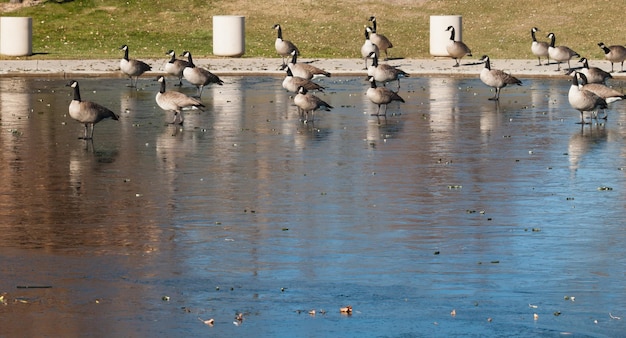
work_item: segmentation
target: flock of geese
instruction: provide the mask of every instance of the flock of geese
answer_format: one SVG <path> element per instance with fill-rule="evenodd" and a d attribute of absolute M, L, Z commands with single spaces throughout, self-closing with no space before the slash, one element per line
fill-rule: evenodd
<path fill-rule="evenodd" d="M 614 70 L 614 63 L 620 63 L 623 73 L 623 64 L 626 59 L 626 47 L 619 45 L 607 46 L 601 42 L 597 44 L 605 52 L 605 58 L 611 62 L 611 72 L 607 72 L 597 67 L 590 67 L 586 58 L 580 58 L 581 68 L 575 70 L 571 68 L 570 60 L 581 56 L 568 46 L 557 46 L 555 33 L 547 34 L 548 42 L 537 40 L 536 34 L 540 30 L 534 26 L 531 30 L 531 52 L 538 58 L 538 66 L 542 65 L 541 58 L 547 59 L 546 65 L 550 64 L 550 59 L 556 61 L 559 72 L 563 61 L 568 63 L 568 71 L 572 73 L 572 84 L 568 93 L 568 99 L 571 106 L 581 113 L 581 123 L 585 125 L 584 112 L 592 112 L 591 118 L 599 119 L 598 111 L 606 109 L 609 103 L 626 98 L 622 93 L 605 85 Z M 367 98 L 378 107 L 377 112 L 371 116 L 387 118 L 387 105 L 394 101 L 405 102 L 399 94 L 400 86 L 400 79 L 410 75 L 397 67 L 379 61 L 380 52 L 385 52 L 385 60 L 389 60 L 389 50 L 394 46 L 388 38 L 377 31 L 377 20 L 372 16 L 368 19 L 372 26 L 365 26 L 364 33 L 365 40 L 361 48 L 361 55 L 365 63 L 369 84 L 366 93 Z M 332 106 L 311 92 L 316 91 L 323 92 L 325 88 L 312 80 L 317 76 L 331 77 L 331 73 L 307 63 L 297 62 L 300 51 L 294 43 L 283 38 L 282 26 L 275 24 L 272 28 L 278 33 L 275 42 L 275 50 L 282 58 L 282 69 L 287 72 L 281 86 L 294 94 L 293 100 L 304 123 L 312 122 L 316 110 L 331 110 Z M 175 113 L 172 124 L 183 124 L 184 120 L 182 113 L 183 109 L 204 109 L 201 97 L 205 86 L 213 84 L 220 85 L 224 83 L 220 78 L 206 69 L 195 65 L 190 51 L 184 51 L 180 56 L 187 59 L 177 59 L 174 50 L 165 53 L 170 57 L 164 68 L 165 72 L 177 78 L 177 86 L 183 86 L 183 78 L 197 88 L 197 94 L 194 98 L 178 91 L 167 90 L 164 76 L 159 76 L 156 80 L 161 84 L 155 99 L 161 109 Z M 69 106 L 69 116 L 85 125 L 84 139 L 92 139 L 94 125 L 107 117 L 117 121 L 119 116 L 107 108 L 94 102 L 81 100 L 78 82 L 72 80 L 66 85 L 73 88 L 73 98 Z M 499 69 L 492 69 L 489 56 L 485 55 L 478 61 L 485 64 L 478 77 L 483 83 L 495 89 L 495 94 L 490 100 L 498 101 L 501 89 L 509 85 L 523 85 L 519 79 Z M 124 56 L 120 61 L 120 70 L 130 78 L 130 87 L 136 87 L 139 76 L 153 68 L 143 61 L 129 58 L 129 47 L 124 45 L 119 48 L 124 51 Z M 446 50 L 455 63 L 452 67 L 459 67 L 461 59 L 466 56 L 472 56 L 471 50 L 464 42 L 455 40 L 455 27 L 449 26 L 445 31 L 450 32 L 450 37 L 446 45 Z M 388 82 L 397 82 L 397 87 L 395 91 L 385 87 Z M 608 114 L 604 113 L 602 118 L 606 119 Z"/>

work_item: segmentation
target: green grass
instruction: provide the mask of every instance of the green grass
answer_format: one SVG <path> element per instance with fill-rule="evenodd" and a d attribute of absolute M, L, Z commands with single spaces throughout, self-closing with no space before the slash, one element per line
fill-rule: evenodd
<path fill-rule="evenodd" d="M 272 47 L 277 33 L 270 28 L 277 22 L 283 26 L 284 37 L 297 44 L 303 57 L 338 58 L 360 57 L 360 47 L 363 41 L 362 31 L 370 15 L 377 15 L 379 32 L 389 37 L 394 44 L 390 56 L 410 58 L 429 58 L 429 16 L 434 15 L 463 15 L 463 39 L 472 49 L 476 57 L 486 53 L 492 58 L 532 58 L 530 51 L 530 27 L 537 26 L 542 30 L 539 39 L 546 40 L 545 35 L 551 31 L 557 35 L 557 44 L 567 45 L 590 59 L 601 59 L 603 54 L 596 44 L 601 41 L 610 44 L 625 44 L 626 26 L 622 24 L 622 11 L 614 1 L 596 0 L 591 7 L 588 2 L 531 0 L 523 1 L 503 0 L 498 2 L 477 0 L 390 0 L 386 1 L 358 0 L 329 1 L 321 0 L 276 0 L 272 1 L 222 0 L 135 0 L 79 0 L 66 2 L 49 1 L 2 15 L 33 17 L 33 58 L 44 59 L 117 58 L 121 56 L 120 45 L 127 44 L 131 47 L 131 57 L 165 57 L 166 50 L 175 49 L 178 53 L 187 48 L 197 57 L 212 57 L 212 15 L 242 15 L 246 17 L 246 46 L 245 57 L 278 57 Z"/>

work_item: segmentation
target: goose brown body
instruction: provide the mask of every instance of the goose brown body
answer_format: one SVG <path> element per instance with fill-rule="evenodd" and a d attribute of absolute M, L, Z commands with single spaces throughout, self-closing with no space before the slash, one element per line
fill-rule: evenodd
<path fill-rule="evenodd" d="M 498 101 L 499 99 L 501 89 L 509 85 L 522 85 L 521 81 L 515 77 L 501 70 L 497 69 L 492 69 L 490 63 L 490 58 L 485 54 L 480 61 L 485 63 L 485 67 L 481 70 L 480 77 L 479 75 L 481 81 L 488 86 L 495 88 L 496 93 L 490 100 Z"/>
<path fill-rule="evenodd" d="M 185 108 L 196 108 L 202 110 L 205 106 L 197 99 L 188 96 L 183 93 L 175 91 L 167 91 L 166 88 L 165 78 L 162 76 L 158 76 L 156 81 L 160 82 L 160 89 L 157 93 L 155 99 L 160 108 L 167 111 L 174 111 L 174 120 L 170 123 L 174 124 L 177 123 L 182 125 L 184 121 L 184 118 L 181 111 Z"/>
<path fill-rule="evenodd" d="M 454 59 L 457 63 L 452 67 L 460 67 L 460 61 L 463 57 L 468 56 L 472 56 L 471 50 L 466 44 L 461 41 L 455 41 L 455 30 L 453 26 L 449 26 L 445 31 L 450 31 L 450 38 L 446 46 L 446 49 L 450 57 Z"/>
<path fill-rule="evenodd" d="M 151 70 L 151 66 L 144 62 L 139 60 L 129 58 L 129 47 L 126 45 L 124 45 L 119 48 L 124 51 L 124 57 L 120 61 L 120 70 L 130 78 L 131 82 L 130 87 L 136 87 L 139 75 L 140 76 L 146 72 Z M 133 82 L 133 77 L 135 79 Z"/>
<path fill-rule="evenodd" d="M 291 70 L 294 76 L 304 78 L 310 80 L 316 75 L 330 77 L 331 75 L 330 73 L 324 70 L 306 63 L 297 63 L 297 57 L 298 53 L 295 50 L 291 52 L 292 58 L 291 62 L 287 65 Z"/>
<path fill-rule="evenodd" d="M 542 65 L 541 61 L 541 57 L 547 58 L 546 66 L 550 63 L 550 59 L 548 50 L 549 46 L 548 42 L 542 41 L 537 41 L 535 33 L 540 30 L 534 26 L 531 30 L 531 36 L 532 40 L 531 47 L 531 51 L 538 59 L 538 65 L 540 66 Z"/>
<path fill-rule="evenodd" d="M 300 87 L 297 94 L 294 98 L 294 104 L 298 107 L 301 117 L 304 117 L 304 123 L 308 122 L 313 121 L 314 117 L 314 112 L 319 109 L 330 111 L 333 107 L 329 104 L 318 97 L 314 95 L 309 93 L 304 87 Z M 309 121 L 309 113 L 311 118 Z"/>
<path fill-rule="evenodd" d="M 285 57 L 289 57 L 294 49 L 298 54 L 299 51 L 295 44 L 288 40 L 283 40 L 282 29 L 279 24 L 274 24 L 273 29 L 277 30 L 277 37 L 275 41 L 275 47 L 276 51 L 282 58 L 282 63 L 284 67 L 285 63 Z"/>
<path fill-rule="evenodd" d="M 70 117 L 84 125 L 85 130 L 83 139 L 93 139 L 94 126 L 103 119 L 110 118 L 114 120 L 119 120 L 118 116 L 111 110 L 97 103 L 89 101 L 83 101 L 81 98 L 79 86 L 78 82 L 72 79 L 66 86 L 73 88 L 73 98 L 69 106 L 69 113 Z"/>
<path fill-rule="evenodd" d="M 568 62 L 568 69 L 571 69 L 570 63 L 570 59 L 574 57 L 580 57 L 580 55 L 576 52 L 570 48 L 566 46 L 555 46 L 556 39 L 555 34 L 551 32 L 547 36 L 550 40 L 548 49 L 549 57 L 556 61 L 557 61 L 557 71 L 560 71 L 560 62 Z"/>
<path fill-rule="evenodd" d="M 393 48 L 392 42 L 384 35 L 378 34 L 377 29 L 377 22 L 375 17 L 371 16 L 369 20 L 372 22 L 372 29 L 370 33 L 370 38 L 371 42 L 377 46 L 379 50 L 385 52 L 385 60 L 389 59 L 388 53 L 388 49 Z"/>
<path fill-rule="evenodd" d="M 398 93 L 392 91 L 384 87 L 378 87 L 374 78 L 369 76 L 370 86 L 366 91 L 366 95 L 370 101 L 378 106 L 377 114 L 371 114 L 374 116 L 386 116 L 387 110 L 387 105 L 394 101 L 405 102 L 403 98 L 398 95 Z M 380 112 L 381 106 L 386 106 L 382 115 Z"/>
<path fill-rule="evenodd" d="M 605 59 L 611 62 L 611 72 L 614 72 L 614 63 L 621 63 L 621 72 L 623 72 L 623 65 L 626 58 L 626 47 L 619 45 L 606 46 L 603 42 L 598 43 L 598 45 L 603 51 L 605 54 Z"/>
<path fill-rule="evenodd" d="M 198 88 L 198 92 L 197 96 L 201 98 L 203 90 L 206 85 L 213 84 L 223 85 L 224 82 L 216 75 L 212 73 L 206 69 L 198 67 L 193 63 L 193 59 L 191 53 L 188 51 L 184 51 L 182 55 L 183 57 L 187 57 L 189 65 L 183 71 L 183 75 L 186 80 Z"/>
<path fill-rule="evenodd" d="M 572 77 L 572 82 L 568 94 L 568 101 L 572 107 L 580 112 L 581 119 L 580 123 L 585 125 L 584 112 L 594 112 L 599 109 L 607 109 L 607 102 L 597 95 L 592 92 L 579 87 L 578 76 L 579 73 L 575 72 Z"/>
<path fill-rule="evenodd" d="M 170 75 L 177 77 L 179 82 L 176 86 L 182 86 L 183 72 L 185 68 L 190 66 L 189 62 L 185 60 L 177 59 L 174 50 L 170 50 L 165 54 L 170 56 L 170 58 L 164 67 L 165 72 Z"/>

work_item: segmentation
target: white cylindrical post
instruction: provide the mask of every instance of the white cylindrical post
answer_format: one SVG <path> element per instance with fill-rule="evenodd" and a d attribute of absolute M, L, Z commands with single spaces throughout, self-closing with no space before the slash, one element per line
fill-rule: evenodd
<path fill-rule="evenodd" d="M 240 57 L 245 53 L 245 16 L 224 15 L 222 16 L 213 16 L 213 54 L 217 56 Z"/>
<path fill-rule="evenodd" d="M 450 26 L 453 26 L 455 30 L 455 41 L 462 41 L 462 16 L 458 15 L 444 15 L 440 16 L 430 16 L 430 54 L 434 56 L 449 56 L 449 55 L 446 49 L 446 45 L 450 39 L 450 32 L 445 30 Z"/>
<path fill-rule="evenodd" d="M 0 17 L 0 54 L 11 56 L 28 56 L 32 55 L 32 17 Z"/>

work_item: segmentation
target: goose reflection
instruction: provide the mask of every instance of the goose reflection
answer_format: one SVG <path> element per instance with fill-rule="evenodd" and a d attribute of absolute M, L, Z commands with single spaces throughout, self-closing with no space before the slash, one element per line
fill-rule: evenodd
<path fill-rule="evenodd" d="M 609 137 L 609 133 L 606 129 L 604 124 L 594 124 L 596 125 L 586 126 L 582 125 L 580 130 L 572 135 L 568 143 L 568 153 L 570 166 L 569 167 L 573 175 L 579 169 L 585 155 L 586 154 L 591 152 L 595 149 L 605 146 Z"/>

